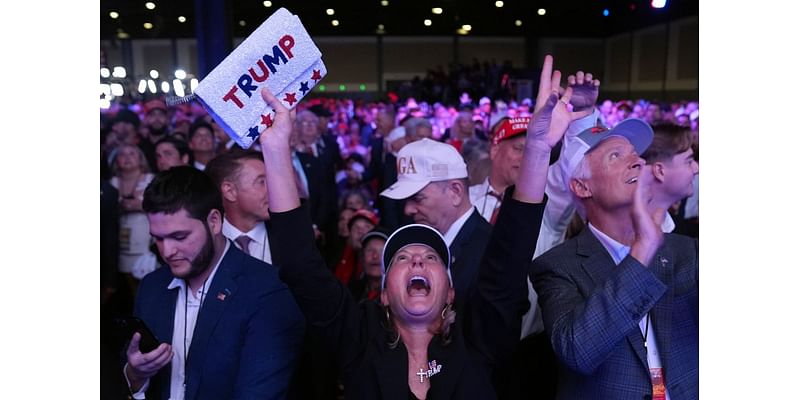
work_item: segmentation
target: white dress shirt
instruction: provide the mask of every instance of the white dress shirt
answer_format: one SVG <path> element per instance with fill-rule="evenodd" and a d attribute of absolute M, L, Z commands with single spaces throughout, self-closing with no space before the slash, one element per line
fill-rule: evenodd
<path fill-rule="evenodd" d="M 499 208 L 501 204 L 501 201 L 490 193 L 495 193 L 502 197 L 503 193 L 498 193 L 491 186 L 487 177 L 483 182 L 469 187 L 469 195 L 472 203 L 481 215 L 487 222 L 491 222 L 491 218 L 495 208 Z"/>
<path fill-rule="evenodd" d="M 171 361 L 170 400 L 183 400 L 185 396 L 185 355 L 188 355 L 198 315 L 214 277 L 222 260 L 225 256 L 230 246 L 230 242 L 226 240 L 225 247 L 221 256 L 211 272 L 203 286 L 189 296 L 187 292 L 187 286 L 185 280 L 175 277 L 166 288 L 172 290 L 176 288 L 179 290 L 175 307 L 172 342 L 173 357 Z M 145 399 L 145 393 L 149 386 L 149 378 L 139 391 L 133 394 L 133 399 Z"/>
<path fill-rule="evenodd" d="M 230 223 L 225 217 L 224 219 L 222 228 L 222 232 L 225 237 L 235 242 L 238 237 L 242 235 L 247 235 L 251 240 L 248 246 L 249 247 L 248 251 L 251 256 L 260 260 L 272 264 L 271 252 L 269 247 L 268 234 L 264 223 L 257 223 L 253 229 L 245 233 L 241 231 Z M 239 247 L 238 242 L 235 246 Z"/>
<path fill-rule="evenodd" d="M 448 247 L 450 246 L 468 218 L 469 218 L 473 211 L 474 206 L 468 209 L 464 214 L 451 224 L 447 232 L 442 235 Z"/>

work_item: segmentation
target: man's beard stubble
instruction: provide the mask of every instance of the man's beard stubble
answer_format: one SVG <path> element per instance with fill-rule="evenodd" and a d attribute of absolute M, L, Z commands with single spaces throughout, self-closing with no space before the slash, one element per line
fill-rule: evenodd
<path fill-rule="evenodd" d="M 183 279 L 186 280 L 196 277 L 202 274 L 212 266 L 210 264 L 213 259 L 214 255 L 213 237 L 208 226 L 204 224 L 206 232 L 206 240 L 200 252 L 191 262 L 191 268 Z"/>

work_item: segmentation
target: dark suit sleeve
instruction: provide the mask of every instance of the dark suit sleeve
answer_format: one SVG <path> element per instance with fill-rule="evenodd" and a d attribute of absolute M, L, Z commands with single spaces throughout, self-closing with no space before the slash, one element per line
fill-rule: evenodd
<path fill-rule="evenodd" d="M 381 190 L 383 184 L 381 174 L 383 170 L 383 137 L 370 137 L 369 141 L 370 151 L 370 162 L 362 175 L 362 181 L 368 183 L 374 179 L 378 178 L 378 186 Z"/>
<path fill-rule="evenodd" d="M 514 186 L 506 191 L 497 222 L 493 229 L 478 272 L 477 295 L 468 300 L 467 334 L 480 349 L 487 359 L 494 362 L 501 362 L 508 358 L 519 340 L 521 327 L 521 318 L 528 309 L 526 275 L 535 247 L 546 200 L 539 204 L 529 204 L 512 199 Z"/>
<path fill-rule="evenodd" d="M 566 367 L 584 375 L 591 375 L 633 330 L 637 328 L 640 321 L 668 289 L 651 271 L 629 255 L 618 265 L 604 282 L 599 282 L 588 295 L 584 294 L 569 272 L 577 261 L 573 258 L 551 251 L 533 261 L 531 280 L 539 297 L 545 328 L 549 335 L 555 354 Z M 562 245 L 558 250 L 566 248 Z"/>
<path fill-rule="evenodd" d="M 253 314 L 241 332 L 244 336 L 234 394 L 234 399 L 280 399 L 286 397 L 287 390 L 302 344 L 304 332 L 304 319 L 288 288 L 282 287 L 271 292 L 263 291 L 252 302 Z"/>
<path fill-rule="evenodd" d="M 270 238 L 270 246 L 275 264 L 280 266 L 280 277 L 289 287 L 297 303 L 305 316 L 309 331 L 321 338 L 326 350 L 336 353 L 340 367 L 345 369 L 357 352 L 364 335 L 360 310 L 346 287 L 332 275 L 314 244 L 310 218 L 307 208 L 303 205 L 293 210 L 280 213 L 271 212 L 272 230 Z"/>

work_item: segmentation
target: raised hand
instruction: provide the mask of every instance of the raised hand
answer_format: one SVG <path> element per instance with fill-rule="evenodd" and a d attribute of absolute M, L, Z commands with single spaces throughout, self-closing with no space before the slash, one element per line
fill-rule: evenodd
<path fill-rule="evenodd" d="M 648 266 L 656 252 L 663 242 L 664 235 L 660 227 L 665 217 L 665 210 L 663 208 L 655 209 L 650 208 L 650 202 L 652 198 L 651 186 L 654 180 L 651 166 L 643 164 L 636 184 L 637 186 L 634 194 L 633 205 L 631 213 L 635 235 L 634 242 L 631 249 L 631 255 L 639 261 L 642 265 Z"/>
<path fill-rule="evenodd" d="M 593 77 L 591 73 L 584 74 L 584 71 L 579 71 L 574 75 L 570 75 L 567 79 L 568 87 L 573 88 L 573 94 L 571 99 L 571 103 L 573 107 L 573 111 L 578 112 L 587 110 L 595 106 L 599 95 L 599 91 L 600 81 L 596 79 L 592 79 Z"/>
<path fill-rule="evenodd" d="M 560 85 L 561 74 L 559 70 L 553 71 L 553 57 L 550 55 L 546 55 L 543 63 L 542 68 L 536 102 L 534 108 L 534 114 L 536 114 L 547 102 L 551 94 L 559 95 L 561 90 Z"/>
<path fill-rule="evenodd" d="M 534 115 L 528 127 L 528 136 L 531 140 L 544 142 L 550 150 L 556 145 L 566 131 L 569 124 L 573 119 L 572 113 L 568 110 L 567 106 L 572 95 L 572 89 L 568 88 L 560 99 L 557 93 L 553 92 L 548 96 L 545 102 Z"/>
<path fill-rule="evenodd" d="M 173 357 L 173 353 L 171 345 L 164 343 L 160 344 L 155 350 L 147 353 L 141 353 L 139 349 L 139 344 L 142 336 L 137 332 L 133 335 L 126 352 L 127 360 L 128 364 L 126 370 L 126 374 L 131 384 L 131 389 L 136 392 L 141 388 L 145 381 L 156 374 L 157 372 L 171 361 Z"/>
<path fill-rule="evenodd" d="M 262 147 L 267 146 L 285 145 L 289 146 L 296 114 L 295 110 L 288 110 L 266 87 L 261 90 L 262 99 L 270 106 L 274 109 L 276 113 L 273 124 L 260 134 L 259 140 Z"/>
<path fill-rule="evenodd" d="M 288 110 L 268 89 L 262 88 L 261 95 L 265 102 L 275 110 L 276 114 L 272 126 L 263 131 L 259 138 L 264 158 L 267 181 L 269 208 L 271 212 L 283 212 L 291 210 L 299 206 L 300 202 L 298 186 L 296 179 L 297 175 L 292 163 L 291 150 L 297 138 L 293 138 L 293 130 L 296 112 Z"/>

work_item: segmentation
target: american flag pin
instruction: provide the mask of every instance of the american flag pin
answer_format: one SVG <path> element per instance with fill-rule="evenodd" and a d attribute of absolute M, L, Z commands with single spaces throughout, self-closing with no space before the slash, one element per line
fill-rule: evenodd
<path fill-rule="evenodd" d="M 219 301 L 224 301 L 226 297 L 226 294 L 222 292 L 219 292 L 217 296 L 217 299 L 221 300 Z"/>

